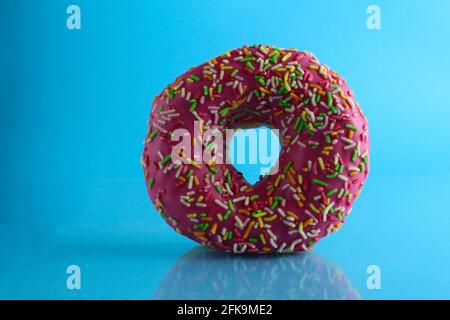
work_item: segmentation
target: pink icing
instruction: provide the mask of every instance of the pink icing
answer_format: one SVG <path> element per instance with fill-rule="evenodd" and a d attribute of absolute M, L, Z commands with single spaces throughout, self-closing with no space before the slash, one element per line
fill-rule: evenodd
<path fill-rule="evenodd" d="M 159 212 L 176 231 L 202 244 L 237 253 L 246 252 L 287 252 L 308 250 L 324 237 L 340 228 L 367 178 L 369 166 L 369 138 L 367 121 L 344 79 L 319 61 L 310 53 L 259 45 L 232 50 L 201 65 L 190 69 L 178 78 L 154 99 L 142 160 L 149 195 Z M 176 164 L 166 159 L 178 141 L 171 141 L 169 133 L 178 128 L 184 128 L 193 133 L 194 121 L 203 120 L 205 125 L 216 126 L 221 130 L 263 123 L 280 131 L 282 148 L 279 158 L 279 170 L 277 174 L 267 176 L 254 185 L 249 184 L 231 164 L 217 164 L 213 173 L 208 165 Z M 222 114 L 212 107 L 229 108 Z M 214 182 L 219 184 L 221 192 L 217 190 Z"/>

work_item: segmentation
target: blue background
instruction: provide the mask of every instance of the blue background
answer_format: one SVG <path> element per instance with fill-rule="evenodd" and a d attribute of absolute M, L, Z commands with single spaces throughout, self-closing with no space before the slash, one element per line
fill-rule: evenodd
<path fill-rule="evenodd" d="M 371 171 L 366 185 L 344 227 L 337 233 L 319 243 L 312 253 L 337 266 L 346 276 L 363 299 L 450 298 L 450 214 L 447 201 L 450 189 L 449 97 L 450 45 L 450 2 L 443 1 L 168 1 L 0 1 L 0 149 L 0 298 L 153 298 L 172 269 L 196 244 L 171 231 L 156 213 L 147 196 L 139 160 L 152 98 L 176 77 L 187 69 L 232 48 L 258 43 L 309 50 L 347 79 L 369 121 L 371 141 Z M 71 264 L 80 265 L 82 272 L 82 290 L 66 290 L 66 267 Z M 75 3 L 81 7 L 82 30 L 66 29 L 66 7 Z M 382 286 L 381 290 L 368 290 L 366 268 L 373 264 L 381 267 Z M 366 9 L 371 3 L 380 6 L 382 30 L 368 30 Z"/>

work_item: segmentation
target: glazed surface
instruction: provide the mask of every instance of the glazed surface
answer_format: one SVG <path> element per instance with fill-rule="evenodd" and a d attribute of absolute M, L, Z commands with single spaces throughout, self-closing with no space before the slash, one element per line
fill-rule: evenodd
<path fill-rule="evenodd" d="M 322 238 L 339 229 L 344 222 L 368 175 L 369 163 L 369 138 L 367 121 L 344 79 L 321 62 L 311 53 L 260 45 L 255 45 L 229 51 L 199 66 L 190 69 L 178 78 L 154 99 L 142 159 L 149 196 L 162 217 L 178 232 L 202 244 L 235 253 L 252 252 L 258 253 L 304 251 L 310 249 Z M 250 185 L 232 165 L 212 162 L 198 164 L 192 156 L 185 153 L 186 163 L 172 161 L 171 152 L 178 141 L 172 141 L 171 134 L 177 129 L 187 129 L 203 150 L 212 146 L 193 134 L 196 121 L 202 123 L 202 130 L 216 128 L 225 135 L 226 129 L 264 124 L 279 130 L 281 146 L 278 171 L 274 174 L 266 176 L 254 185 Z"/>

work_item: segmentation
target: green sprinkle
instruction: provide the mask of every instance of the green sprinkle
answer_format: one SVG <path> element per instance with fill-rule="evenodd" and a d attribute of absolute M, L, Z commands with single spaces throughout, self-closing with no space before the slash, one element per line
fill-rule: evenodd
<path fill-rule="evenodd" d="M 217 168 L 213 167 L 209 167 L 210 171 L 214 173 L 215 175 L 218 171 Z"/>
<path fill-rule="evenodd" d="M 336 188 L 331 190 L 326 194 L 327 196 L 328 197 L 329 197 L 334 194 L 337 193 L 337 189 Z"/>
<path fill-rule="evenodd" d="M 231 186 L 232 183 L 231 174 L 228 172 L 226 176 L 226 179 L 229 185 L 230 184 Z"/>
<path fill-rule="evenodd" d="M 264 65 L 264 68 L 263 66 L 262 71 L 264 71 L 268 70 L 271 66 L 271 64 L 267 63 L 269 64 Z"/>
<path fill-rule="evenodd" d="M 331 92 L 327 92 L 328 106 L 329 107 L 331 107 L 333 102 L 332 96 Z"/>
<path fill-rule="evenodd" d="M 217 88 L 217 92 L 220 94 L 222 91 L 222 85 L 223 84 L 219 83 Z"/>
<path fill-rule="evenodd" d="M 272 209 L 274 209 L 278 206 L 279 202 L 278 200 L 275 200 L 272 205 L 271 208 Z"/>
<path fill-rule="evenodd" d="M 197 103 L 196 99 L 190 99 L 189 102 L 191 105 L 190 112 L 193 112 L 195 109 L 197 105 Z"/>
<path fill-rule="evenodd" d="M 207 86 L 203 86 L 203 93 L 206 97 L 208 94 L 208 87 Z"/>
<path fill-rule="evenodd" d="M 230 108 L 226 107 L 222 109 L 218 112 L 222 115 L 223 116 L 224 116 L 228 113 L 229 109 Z"/>
<path fill-rule="evenodd" d="M 313 183 L 314 183 L 321 186 L 325 187 L 329 186 L 327 185 L 329 184 L 319 179 L 313 179 Z"/>
<path fill-rule="evenodd" d="M 156 130 L 152 132 L 149 138 L 150 138 L 150 142 L 151 141 L 156 137 L 159 132 L 159 131 L 157 128 Z"/>
<path fill-rule="evenodd" d="M 254 66 L 250 63 L 252 62 L 246 62 L 247 67 L 249 67 L 253 72 L 255 70 Z"/>
<path fill-rule="evenodd" d="M 355 162 L 358 155 L 358 153 L 357 149 L 355 149 L 353 150 L 352 159 L 351 157 L 352 162 Z"/>
<path fill-rule="evenodd" d="M 235 209 L 234 205 L 233 204 L 231 199 L 228 200 L 228 205 L 231 210 L 234 211 Z"/>
<path fill-rule="evenodd" d="M 199 81 L 201 79 L 199 77 L 193 74 L 192 75 L 191 74 L 189 78 L 195 81 Z"/>
<path fill-rule="evenodd" d="M 346 128 L 348 128 L 348 129 L 353 131 L 357 131 L 359 129 L 355 126 L 350 124 L 346 124 Z"/>
<path fill-rule="evenodd" d="M 239 61 L 244 62 L 254 61 L 255 59 L 255 57 L 246 57 L 248 58 L 244 58 Z"/>
<path fill-rule="evenodd" d="M 253 237 L 250 237 L 248 240 L 253 243 L 256 243 L 257 242 L 257 238 Z"/>
<path fill-rule="evenodd" d="M 254 195 L 249 198 L 249 199 L 253 201 L 253 200 L 257 200 L 259 197 L 259 195 Z"/>
<path fill-rule="evenodd" d="M 223 219 L 226 220 L 227 220 L 230 215 L 231 215 L 232 211 L 230 210 L 226 211 L 227 212 L 223 215 Z"/>
<path fill-rule="evenodd" d="M 333 114 L 337 114 L 338 112 L 336 108 L 332 105 L 331 108 Z"/>
<path fill-rule="evenodd" d="M 290 161 L 289 161 L 287 165 L 285 167 L 283 171 L 285 172 L 283 173 L 287 173 L 290 168 L 292 167 L 292 163 L 294 162 Z"/>
<path fill-rule="evenodd" d="M 302 121 L 301 117 L 299 116 L 296 120 L 294 127 L 295 130 L 297 130 Z"/>
<path fill-rule="evenodd" d="M 365 172 L 365 167 L 364 163 L 361 163 L 360 166 L 360 170 L 361 172 Z"/>
<path fill-rule="evenodd" d="M 168 155 L 161 160 L 161 164 L 163 165 L 170 161 L 171 157 L 170 153 L 169 155 Z"/>
<path fill-rule="evenodd" d="M 154 178 L 151 178 L 149 182 L 149 190 L 150 188 L 151 190 L 154 185 L 154 181 L 155 182 Z"/>
<path fill-rule="evenodd" d="M 201 223 L 194 225 L 194 229 L 200 229 L 204 230 L 208 229 L 209 225 L 208 223 Z"/>
<path fill-rule="evenodd" d="M 239 71 L 240 70 L 236 69 L 232 71 L 231 76 L 234 77 L 236 76 Z"/>
<path fill-rule="evenodd" d="M 362 160 L 365 165 L 368 161 L 367 156 L 363 156 L 362 159 Z"/>

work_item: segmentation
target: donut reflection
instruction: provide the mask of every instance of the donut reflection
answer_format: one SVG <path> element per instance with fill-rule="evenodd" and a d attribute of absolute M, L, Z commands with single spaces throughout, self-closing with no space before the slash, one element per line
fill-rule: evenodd
<path fill-rule="evenodd" d="M 255 256 L 236 256 L 210 249 L 200 247 L 192 250 L 178 260 L 162 281 L 155 295 L 155 299 L 297 299 L 301 300 L 344 299 L 360 299 L 359 294 L 341 270 L 336 266 L 309 252 L 275 257 L 267 255 Z"/>

